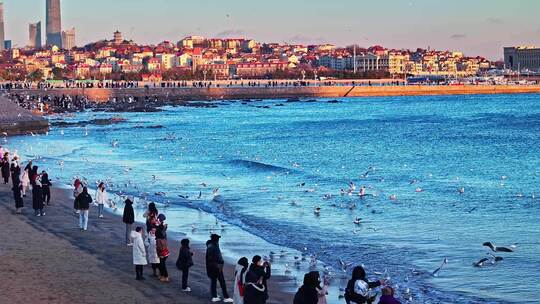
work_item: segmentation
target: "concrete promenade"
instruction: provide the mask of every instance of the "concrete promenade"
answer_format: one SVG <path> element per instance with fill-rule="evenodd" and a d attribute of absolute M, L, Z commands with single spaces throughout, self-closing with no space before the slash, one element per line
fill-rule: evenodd
<path fill-rule="evenodd" d="M 507 94 L 540 93 L 540 85 L 474 85 L 438 86 L 434 85 L 380 86 L 370 86 L 366 85 L 356 86 L 349 85 L 335 86 L 316 86 L 262 87 L 188 87 L 164 88 L 157 85 L 152 86 L 133 88 L 57 88 L 44 90 L 30 89 L 12 90 L 11 92 L 23 95 L 44 96 L 61 96 L 65 95 L 74 96 L 84 96 L 93 101 L 106 101 L 113 98 L 121 99 L 127 97 L 156 97 L 161 100 L 206 100 L 239 99 L 310 98 L 368 97 L 373 96 L 413 96 L 436 95 L 459 95 L 482 94 Z"/>

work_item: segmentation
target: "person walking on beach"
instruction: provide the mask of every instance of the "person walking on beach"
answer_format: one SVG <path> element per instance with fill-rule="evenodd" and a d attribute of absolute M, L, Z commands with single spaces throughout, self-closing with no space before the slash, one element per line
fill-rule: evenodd
<path fill-rule="evenodd" d="M 265 293 L 265 298 L 266 298 L 263 303 L 265 303 L 268 298 L 268 292 L 267 281 L 271 276 L 271 267 L 269 262 L 265 261 L 262 260 L 261 256 L 257 255 L 252 258 L 252 263 L 250 266 L 250 272 L 256 272 L 258 277 L 262 278 L 262 284 L 265 288 L 264 295 Z"/>
<path fill-rule="evenodd" d="M 156 228 L 152 228 L 148 233 L 145 240 L 145 245 L 147 248 L 147 253 L 148 263 L 150 263 L 153 271 L 153 277 L 158 277 L 157 270 L 158 270 L 160 261 L 157 252 L 156 238 L 155 234 L 156 232 Z"/>
<path fill-rule="evenodd" d="M 219 281 L 222 290 L 225 303 L 233 303 L 233 299 L 230 298 L 227 290 L 223 272 L 224 261 L 222 255 L 220 248 L 219 243 L 220 236 L 216 234 L 212 234 L 206 244 L 207 248 L 206 253 L 206 263 L 207 275 L 210 279 L 211 283 L 211 288 L 212 302 L 217 302 L 221 301 L 217 294 L 217 282 Z"/>
<path fill-rule="evenodd" d="M 45 214 L 43 210 L 44 205 L 43 198 L 43 194 L 42 189 L 41 182 L 38 180 L 32 188 L 32 197 L 34 213 L 35 216 L 44 216 Z"/>
<path fill-rule="evenodd" d="M 88 217 L 90 205 L 92 202 L 92 197 L 88 194 L 88 190 L 87 187 L 83 187 L 82 193 L 78 195 L 75 201 L 75 206 L 76 208 L 79 212 L 79 228 L 84 231 L 88 230 L 87 229 L 88 221 Z"/>
<path fill-rule="evenodd" d="M 24 202 L 22 196 L 22 185 L 20 181 L 18 185 L 16 185 L 14 184 L 12 189 L 14 197 L 15 202 L 16 214 L 20 214 L 22 213 L 22 209 L 24 206 Z"/>
<path fill-rule="evenodd" d="M 4 184 L 8 184 L 10 175 L 10 169 L 9 152 L 5 152 L 1 160 L 0 159 L 1 174 L 4 181 Z"/>
<path fill-rule="evenodd" d="M 166 218 L 164 214 L 160 214 L 157 218 L 159 222 L 156 231 L 156 247 L 158 255 L 160 261 L 159 268 L 161 277 L 160 278 L 160 282 L 169 282 L 169 278 L 167 269 L 166 265 L 166 261 L 170 253 L 168 246 L 167 238 L 166 234 L 167 226 L 164 222 Z"/>
<path fill-rule="evenodd" d="M 189 269 L 194 265 L 193 260 L 193 253 L 190 249 L 189 244 L 190 243 L 189 239 L 183 239 L 181 242 L 181 246 L 176 264 L 177 268 L 182 271 L 182 291 L 190 293 L 191 289 L 188 285 Z"/>
<path fill-rule="evenodd" d="M 77 206 L 77 197 L 82 193 L 83 189 L 83 185 L 81 181 L 77 178 L 74 182 L 74 188 L 73 192 L 74 200 L 74 213 L 79 214 L 80 212 Z"/>
<path fill-rule="evenodd" d="M 233 299 L 235 304 L 244 304 L 243 297 L 244 299 L 245 285 L 246 281 L 245 281 L 248 270 L 249 265 L 249 261 L 245 256 L 239 259 L 235 268 L 235 282 L 233 295 Z"/>
<path fill-rule="evenodd" d="M 105 189 L 105 183 L 101 182 L 98 186 L 95 197 L 98 205 L 98 216 L 99 218 L 103 218 L 104 204 L 107 202 L 108 198 L 107 193 Z"/>
<path fill-rule="evenodd" d="M 133 244 L 131 241 L 131 237 L 130 237 L 132 226 L 135 220 L 134 217 L 133 203 L 132 199 L 129 197 L 125 200 L 125 204 L 123 212 L 123 221 L 125 224 L 125 241 L 127 246 L 132 246 Z"/>
<path fill-rule="evenodd" d="M 144 280 L 143 273 L 143 266 L 147 264 L 146 253 L 144 244 L 142 236 L 143 232 L 143 228 L 139 226 L 135 230 L 131 232 L 131 237 L 133 244 L 133 263 L 135 266 L 136 276 L 136 280 Z"/>
<path fill-rule="evenodd" d="M 50 205 L 51 193 L 50 186 L 51 188 L 52 184 L 46 171 L 44 169 L 41 174 L 41 180 L 43 195 L 43 199 L 44 203 L 48 206 Z"/>
<path fill-rule="evenodd" d="M 347 286 L 345 292 L 345 299 L 347 303 L 357 303 L 355 304 L 372 303 L 375 299 L 369 295 L 369 289 L 375 288 L 384 284 L 384 281 L 380 281 L 370 282 L 367 280 L 365 271 L 362 266 L 356 266 L 353 270 L 352 274 L 352 278 L 348 281 Z"/>

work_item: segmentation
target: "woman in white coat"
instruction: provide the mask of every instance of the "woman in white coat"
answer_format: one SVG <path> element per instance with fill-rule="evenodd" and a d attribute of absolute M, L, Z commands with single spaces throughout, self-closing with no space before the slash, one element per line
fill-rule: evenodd
<path fill-rule="evenodd" d="M 103 218 L 104 205 L 108 200 L 108 196 L 105 187 L 105 183 L 101 182 L 97 188 L 95 198 L 96 198 L 96 202 L 98 205 L 98 212 L 99 218 Z"/>
<path fill-rule="evenodd" d="M 147 255 L 148 263 L 151 264 L 153 272 L 153 277 L 158 277 L 157 271 L 160 261 L 157 253 L 156 240 L 155 231 L 156 233 L 156 228 L 153 227 L 148 233 L 148 234 L 145 240 L 145 245 L 147 248 Z"/>
<path fill-rule="evenodd" d="M 27 169 L 25 169 L 22 173 L 20 177 L 20 179 L 22 186 L 22 193 L 23 197 L 26 197 L 26 192 L 29 188 L 30 182 L 29 174 L 29 170 Z"/>
<path fill-rule="evenodd" d="M 133 245 L 133 263 L 135 266 L 136 276 L 136 280 L 144 280 L 143 273 L 143 266 L 147 264 L 146 252 L 142 235 L 143 233 L 143 227 L 137 227 L 136 230 L 131 232 L 131 236 Z"/>
<path fill-rule="evenodd" d="M 235 304 L 243 304 L 244 294 L 244 289 L 246 282 L 246 276 L 248 272 L 249 261 L 245 256 L 239 259 L 235 268 L 235 280 L 233 298 Z"/>

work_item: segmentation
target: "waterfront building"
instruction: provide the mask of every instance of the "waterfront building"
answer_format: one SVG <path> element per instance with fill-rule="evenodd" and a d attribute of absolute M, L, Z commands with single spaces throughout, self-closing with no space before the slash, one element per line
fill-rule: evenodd
<path fill-rule="evenodd" d="M 162 54 L 157 54 L 156 57 L 157 58 L 160 60 L 162 70 L 163 69 L 171 69 L 176 66 L 176 61 L 177 63 L 176 56 L 177 55 L 165 53 L 160 53 Z"/>
<path fill-rule="evenodd" d="M 506 68 L 515 71 L 540 71 L 540 48 L 532 46 L 520 46 L 516 47 L 504 47 L 504 60 Z"/>
<path fill-rule="evenodd" d="M 40 21 L 36 23 L 31 23 L 29 26 L 29 42 L 28 46 L 31 48 L 38 48 L 38 49 L 42 47 L 41 37 L 42 37 L 41 27 L 41 23 Z"/>
<path fill-rule="evenodd" d="M 46 38 L 47 38 L 46 42 L 47 46 L 53 46 L 62 47 L 62 40 L 61 17 L 61 7 L 60 0 L 46 0 Z"/>

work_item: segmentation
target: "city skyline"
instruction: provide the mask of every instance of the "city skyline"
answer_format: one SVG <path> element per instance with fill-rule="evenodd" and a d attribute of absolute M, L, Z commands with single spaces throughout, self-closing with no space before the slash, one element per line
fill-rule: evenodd
<path fill-rule="evenodd" d="M 431 47 L 437 49 L 462 50 L 469 56 L 481 55 L 493 60 L 502 59 L 502 47 L 512 45 L 540 45 L 540 22 L 534 13 L 540 9 L 540 2 L 531 0 L 507 1 L 491 1 L 481 0 L 470 3 L 463 0 L 458 0 L 451 3 L 432 3 L 428 1 L 392 1 L 382 4 L 346 0 L 335 3 L 316 1 L 298 1 L 288 2 L 277 0 L 270 7 L 241 0 L 230 3 L 180 3 L 164 0 L 153 1 L 141 0 L 135 3 L 124 0 L 109 2 L 103 0 L 87 1 L 76 0 L 62 2 L 63 28 L 77 27 L 78 46 L 109 37 L 111 32 L 118 29 L 124 33 L 125 38 L 144 44 L 156 44 L 164 40 L 177 41 L 188 35 L 200 35 L 210 37 L 245 37 L 265 42 L 312 43 L 331 43 L 341 46 L 356 43 L 362 46 L 382 45 L 391 48 L 404 48 Z M 32 22 L 45 19 L 45 0 L 4 0 L 6 27 L 6 39 L 11 39 L 16 47 L 24 47 L 27 43 L 28 32 L 24 30 Z"/>

